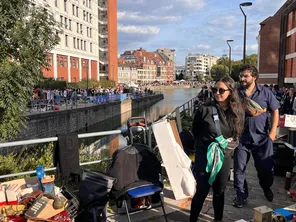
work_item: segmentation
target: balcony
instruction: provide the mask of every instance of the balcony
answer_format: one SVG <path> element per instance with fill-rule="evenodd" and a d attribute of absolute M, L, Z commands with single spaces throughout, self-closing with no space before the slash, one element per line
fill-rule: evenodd
<path fill-rule="evenodd" d="M 99 59 L 99 63 L 103 65 L 108 65 L 108 60 Z"/>
<path fill-rule="evenodd" d="M 98 2 L 98 6 L 102 8 L 107 8 L 107 0 L 99 0 Z"/>
<path fill-rule="evenodd" d="M 104 52 L 108 52 L 108 45 L 103 45 L 101 46 L 100 44 L 99 49 L 100 51 Z"/>
<path fill-rule="evenodd" d="M 98 5 L 98 9 L 101 11 L 107 11 L 107 6 L 105 5 L 101 5 L 103 6 Z"/>
<path fill-rule="evenodd" d="M 100 24 L 107 25 L 108 23 L 107 17 L 102 16 L 98 18 L 98 21 Z"/>
<path fill-rule="evenodd" d="M 106 33 L 100 33 L 98 34 L 100 38 L 106 39 L 107 37 L 108 39 L 108 32 L 104 32 Z"/>

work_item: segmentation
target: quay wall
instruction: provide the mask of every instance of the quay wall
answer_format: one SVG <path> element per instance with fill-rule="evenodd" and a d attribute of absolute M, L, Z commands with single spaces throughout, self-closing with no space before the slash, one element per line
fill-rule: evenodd
<path fill-rule="evenodd" d="M 54 111 L 45 112 L 27 115 L 27 121 L 26 125 L 15 140 L 24 140 L 40 138 L 53 137 L 59 134 L 69 133 L 74 132 L 81 131 L 85 130 L 85 131 L 93 125 L 99 123 L 135 109 L 147 107 L 152 105 L 164 98 L 163 94 L 158 94 L 136 99 L 129 99 L 121 101 L 117 101 L 73 109 Z"/>

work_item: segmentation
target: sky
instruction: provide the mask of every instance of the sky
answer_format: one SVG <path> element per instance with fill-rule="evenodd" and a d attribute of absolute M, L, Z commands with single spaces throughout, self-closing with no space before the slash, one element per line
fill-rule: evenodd
<path fill-rule="evenodd" d="M 149 51 L 154 51 L 161 47 L 171 48 L 176 50 L 176 65 L 185 65 L 185 56 L 191 53 L 211 54 L 220 57 L 224 54 L 228 54 L 228 47 L 226 40 L 231 39 L 235 41 L 231 43 L 232 51 L 232 58 L 236 60 L 242 59 L 243 55 L 243 47 L 244 17 L 238 6 L 245 0 L 117 0 L 118 8 L 118 54 L 122 54 L 126 50 L 135 50 L 141 47 Z M 258 49 L 257 37 L 260 29 L 260 23 L 267 18 L 274 15 L 279 8 L 287 1 L 285 0 L 250 0 L 254 5 L 243 8 L 247 16 L 247 45 L 246 54 L 250 54 L 257 53 Z"/>

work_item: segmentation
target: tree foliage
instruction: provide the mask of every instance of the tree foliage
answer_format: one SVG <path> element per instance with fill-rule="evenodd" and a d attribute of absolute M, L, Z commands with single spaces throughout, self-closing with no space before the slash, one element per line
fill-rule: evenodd
<path fill-rule="evenodd" d="M 46 9 L 38 7 L 32 6 L 28 0 L 1 0 L 0 3 L 0 140 L 5 141 L 16 136 L 22 125 L 24 125 L 25 119 L 23 112 L 32 95 L 33 87 L 39 83 L 42 78 L 42 69 L 45 69 L 47 64 L 47 54 L 59 41 L 57 24 L 50 13 Z"/>
<path fill-rule="evenodd" d="M 224 65 L 226 66 L 219 64 L 217 64 L 213 66 L 211 70 L 211 74 L 213 79 L 216 80 L 220 79 L 221 78 L 226 75 L 228 75 L 229 71 L 229 70 L 228 66 Z"/>

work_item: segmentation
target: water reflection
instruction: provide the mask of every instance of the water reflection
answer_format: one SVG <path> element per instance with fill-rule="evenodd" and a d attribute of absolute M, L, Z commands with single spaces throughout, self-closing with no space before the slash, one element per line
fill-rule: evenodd
<path fill-rule="evenodd" d="M 133 110 L 132 112 L 128 112 L 113 118 L 90 127 L 87 130 L 87 132 L 92 132 L 105 131 L 117 129 L 126 129 L 126 123 L 129 117 L 145 116 L 148 122 L 156 121 L 160 116 L 166 115 L 174 110 L 178 106 L 182 105 L 189 100 L 197 95 L 200 90 L 201 89 L 193 88 L 190 89 L 176 89 L 168 90 L 164 92 L 164 99 L 153 105 L 149 107 L 146 107 L 140 110 Z M 85 151 L 89 154 L 95 153 L 97 155 L 101 158 L 106 158 L 110 157 L 117 148 L 121 148 L 126 146 L 126 139 L 121 135 L 112 135 L 99 138 L 90 138 L 80 141 L 86 146 Z"/>

